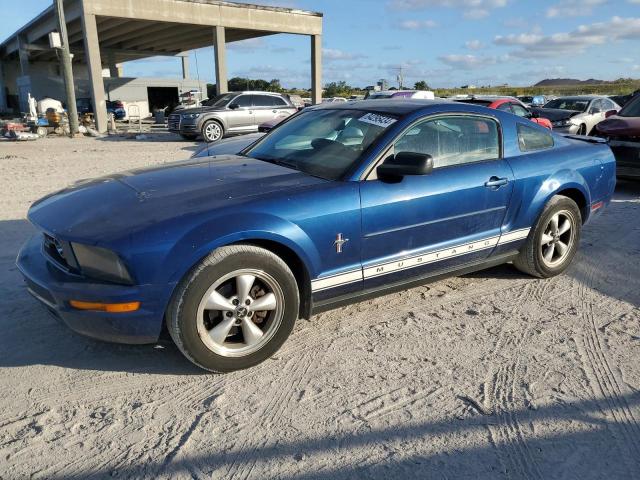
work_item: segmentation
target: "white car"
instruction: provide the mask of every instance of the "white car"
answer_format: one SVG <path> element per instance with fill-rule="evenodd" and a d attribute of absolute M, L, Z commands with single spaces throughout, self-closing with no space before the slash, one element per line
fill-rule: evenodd
<path fill-rule="evenodd" d="M 618 112 L 622 108 L 606 96 L 571 96 L 569 97 L 562 97 L 552 100 L 545 104 L 543 108 L 532 108 L 531 111 L 536 113 L 541 117 L 549 119 L 555 132 L 568 134 L 587 135 L 591 133 L 595 126 L 606 118 Z"/>

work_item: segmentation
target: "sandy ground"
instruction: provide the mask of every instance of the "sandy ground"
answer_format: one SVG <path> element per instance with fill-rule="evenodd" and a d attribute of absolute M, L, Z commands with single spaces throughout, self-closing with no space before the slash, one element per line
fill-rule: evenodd
<path fill-rule="evenodd" d="M 13 262 L 18 249 L 32 231 L 24 216 L 31 201 L 80 178 L 187 157 L 196 144 L 176 141 L 129 141 L 48 139 L 26 144 L 0 144 L 1 199 L 0 232 L 0 479 L 112 478 L 277 479 L 347 478 L 370 479 L 627 479 L 640 477 L 640 184 L 622 183 L 608 212 L 585 229 L 579 256 L 567 274 L 545 281 L 531 279 L 506 266 L 460 278 L 454 278 L 302 320 L 278 356 L 253 369 L 222 376 L 206 374 L 191 366 L 168 340 L 149 346 L 122 346 L 100 343 L 77 336 L 49 316 L 26 292 Z"/>

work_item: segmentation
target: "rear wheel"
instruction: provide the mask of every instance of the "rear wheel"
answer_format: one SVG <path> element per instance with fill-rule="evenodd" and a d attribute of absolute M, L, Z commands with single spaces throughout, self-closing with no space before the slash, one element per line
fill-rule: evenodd
<path fill-rule="evenodd" d="M 558 275 L 565 271 L 571 263 L 578 248 L 581 232 L 582 220 L 580 210 L 574 201 L 569 198 L 559 195 L 554 197 L 549 201 L 534 228 L 530 233 L 527 242 L 514 262 L 515 266 L 521 271 L 540 278 L 547 278 Z"/>
<path fill-rule="evenodd" d="M 238 245 L 217 249 L 197 267 L 190 274 L 179 286 L 169 308 L 167 321 L 170 334 L 178 347 L 187 358 L 200 367 L 215 372 L 228 372 L 253 366 L 267 359 L 276 352 L 288 337 L 298 316 L 299 296 L 295 278 L 284 261 L 269 251 L 254 246 Z"/>

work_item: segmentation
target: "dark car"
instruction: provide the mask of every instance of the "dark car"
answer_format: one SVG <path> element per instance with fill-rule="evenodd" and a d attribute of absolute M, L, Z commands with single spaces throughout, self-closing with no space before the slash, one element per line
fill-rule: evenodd
<path fill-rule="evenodd" d="M 183 138 L 193 140 L 200 134 L 206 142 L 215 142 L 228 135 L 258 132 L 259 125 L 265 122 L 280 118 L 285 118 L 299 111 L 287 97 L 280 94 L 268 92 L 234 92 L 219 96 L 200 107 L 180 110 L 170 115 L 168 119 L 168 129 L 172 132 L 179 133 Z"/>
<path fill-rule="evenodd" d="M 635 95 L 633 99 L 624 106 L 617 115 L 610 117 L 597 125 L 597 134 L 608 139 L 610 147 L 613 151 L 617 161 L 617 176 L 622 177 L 640 179 L 640 95 Z"/>
<path fill-rule="evenodd" d="M 47 196 L 33 204 L 27 216 L 37 230 L 20 251 L 17 262 L 31 294 L 74 330 L 99 339 L 130 343 L 156 342 L 165 322 L 175 343 L 188 359 L 207 370 L 224 372 L 251 367 L 273 356 L 288 338 L 298 318 L 437 279 L 511 262 L 522 272 L 545 279 L 563 273 L 575 258 L 583 225 L 610 203 L 615 186 L 615 159 L 602 138 L 567 138 L 507 112 L 453 102 L 418 100 L 378 100 L 308 107 L 237 155 L 193 159 L 84 182 Z"/>
<path fill-rule="evenodd" d="M 121 101 L 106 101 L 107 114 L 113 114 L 116 120 L 121 120 L 125 118 L 127 114 L 123 104 Z M 90 98 L 79 98 L 76 101 L 76 105 L 79 116 L 88 113 L 93 113 L 93 104 Z"/>

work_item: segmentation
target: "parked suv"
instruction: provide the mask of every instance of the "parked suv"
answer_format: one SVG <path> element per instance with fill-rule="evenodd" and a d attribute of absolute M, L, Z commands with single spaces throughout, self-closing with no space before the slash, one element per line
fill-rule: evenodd
<path fill-rule="evenodd" d="M 224 94 L 206 102 L 202 107 L 183 110 L 170 115 L 168 121 L 169 131 L 178 133 L 184 138 L 192 140 L 201 134 L 206 142 L 215 142 L 227 135 L 257 132 L 259 124 L 279 118 L 287 117 L 297 112 L 296 107 L 284 96 L 276 93 L 262 92 L 234 92 Z"/>

